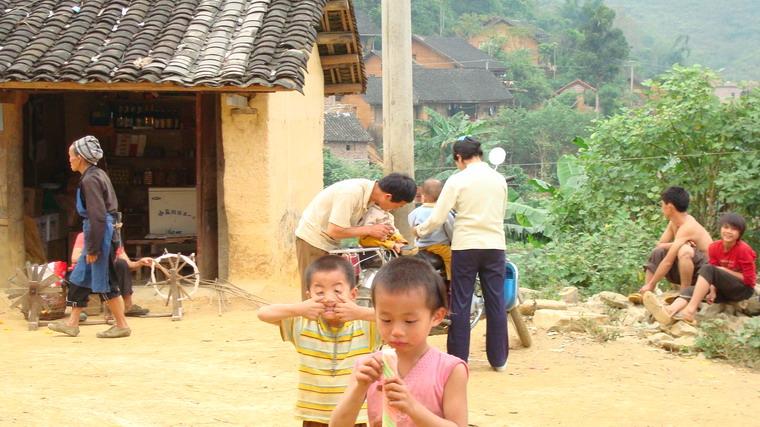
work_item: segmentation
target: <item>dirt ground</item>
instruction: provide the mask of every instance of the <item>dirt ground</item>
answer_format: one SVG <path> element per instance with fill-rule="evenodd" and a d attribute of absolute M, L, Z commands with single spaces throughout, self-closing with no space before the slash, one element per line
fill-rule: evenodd
<path fill-rule="evenodd" d="M 29 332 L 21 314 L 10 309 L 3 294 L 0 304 L 0 425 L 165 426 L 216 425 L 279 426 L 301 425 L 292 418 L 295 393 L 297 358 L 291 347 L 280 340 L 276 327 L 257 321 L 254 308 L 238 301 L 219 317 L 215 302 L 200 292 L 186 307 L 185 319 L 174 323 L 167 318 L 129 319 L 134 334 L 128 339 L 101 340 L 94 337 L 103 325 L 83 326 L 79 338 L 64 337 L 45 329 Z M 584 338 L 534 333 L 534 347 L 524 350 L 514 338 L 507 372 L 491 372 L 484 355 L 483 322 L 474 330 L 468 390 L 470 425 L 483 427 L 498 426 L 595 425 L 626 426 L 757 425 L 755 403 L 760 397 L 760 374 L 698 358 L 683 358 L 652 348 L 631 337 L 600 345 Z M 297 294 L 295 289 L 278 290 L 258 283 L 246 287 L 271 301 L 293 300 Z M 147 288 L 140 288 L 135 301 L 148 306 L 155 312 L 165 311 Z M 437 336 L 430 341 L 439 348 L 445 348 L 445 337 Z"/>

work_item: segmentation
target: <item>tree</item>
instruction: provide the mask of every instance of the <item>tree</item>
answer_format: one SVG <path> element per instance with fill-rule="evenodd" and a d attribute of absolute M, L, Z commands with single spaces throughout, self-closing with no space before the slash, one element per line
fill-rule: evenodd
<path fill-rule="evenodd" d="M 440 178 L 448 176 L 447 170 L 453 169 L 453 162 L 450 155 L 451 145 L 456 139 L 462 136 L 477 136 L 485 134 L 489 131 L 487 122 L 481 121 L 473 121 L 462 111 L 450 117 L 444 116 L 427 107 L 425 111 L 428 116 L 428 121 L 417 120 L 415 128 L 415 176 L 419 182 L 431 177 L 436 177 Z"/>
<path fill-rule="evenodd" d="M 578 156 L 587 177 L 582 189 L 569 197 L 559 199 L 552 210 L 553 221 L 564 230 L 578 232 L 596 230 L 617 216 L 632 219 L 653 228 L 662 229 L 662 219 L 658 208 L 660 191 L 672 184 L 687 188 L 693 199 L 688 211 L 709 230 L 716 231 L 716 223 L 720 212 L 731 209 L 753 220 L 760 205 L 760 97 L 755 93 L 732 104 L 722 104 L 713 94 L 712 82 L 719 78 L 714 72 L 699 66 L 687 67 L 676 66 L 659 80 L 652 82 L 650 98 L 643 106 L 611 117 L 599 123 Z"/>
<path fill-rule="evenodd" d="M 345 160 L 334 156 L 328 149 L 323 149 L 323 160 L 324 164 L 323 171 L 323 182 L 325 187 L 342 180 L 354 178 L 381 179 L 382 175 L 382 170 L 377 166 L 368 162 Z"/>
<path fill-rule="evenodd" d="M 533 172 L 532 175 L 547 181 L 554 181 L 553 174 L 553 165 L 563 154 L 576 153 L 577 147 L 572 143 L 575 138 L 589 135 L 588 127 L 596 116 L 592 113 L 585 113 L 551 99 L 542 109 L 530 110 L 521 108 L 515 109 L 502 109 L 492 125 L 493 137 L 510 155 L 510 163 L 525 165 L 524 169 Z"/>

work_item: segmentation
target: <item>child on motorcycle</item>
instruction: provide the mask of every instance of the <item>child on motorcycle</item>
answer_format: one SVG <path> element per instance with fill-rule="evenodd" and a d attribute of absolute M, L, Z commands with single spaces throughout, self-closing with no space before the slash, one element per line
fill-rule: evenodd
<path fill-rule="evenodd" d="M 372 204 L 360 222 L 358 226 L 367 226 L 379 224 L 384 224 L 393 227 L 393 234 L 388 238 L 383 240 L 370 236 L 364 236 L 359 239 L 360 246 L 365 247 L 383 247 L 387 249 L 392 250 L 397 254 L 401 254 L 402 249 L 408 242 L 400 233 L 395 226 L 393 214 L 391 212 L 381 209 L 377 204 Z"/>
<path fill-rule="evenodd" d="M 346 388 L 354 364 L 359 357 L 376 351 L 381 345 L 373 309 L 358 306 L 355 302 L 357 291 L 353 266 L 344 258 L 334 255 L 326 255 L 318 259 L 307 267 L 304 278 L 308 287 L 308 300 L 292 304 L 275 304 L 262 307 L 258 312 L 258 319 L 279 326 L 283 341 L 291 341 L 299 354 L 299 376 L 298 399 L 296 406 L 296 417 L 302 420 L 304 426 L 326 426 L 332 410 L 339 401 L 341 392 Z M 363 414 L 357 422 L 365 424 L 367 415 Z"/>
<path fill-rule="evenodd" d="M 449 213 L 447 221 L 438 229 L 427 235 L 418 238 L 416 244 L 419 249 L 440 256 L 444 263 L 447 279 L 451 280 L 451 237 L 453 234 L 454 215 Z M 422 200 L 423 204 L 412 211 L 408 216 L 408 220 L 411 227 L 415 227 L 429 218 L 437 201 L 443 187 L 442 181 L 430 178 L 424 182 L 421 189 Z"/>
<path fill-rule="evenodd" d="M 425 261 L 412 257 L 401 257 L 393 260 L 380 269 L 375 277 L 372 293 L 378 328 L 384 342 L 395 349 L 398 361 L 397 370 L 398 375 L 390 378 L 382 376 L 383 369 L 382 354 L 378 352 L 357 361 L 347 389 L 331 417 L 330 426 L 352 426 L 366 398 L 370 426 L 380 425 L 383 414 L 383 397 L 387 398 L 389 406 L 396 412 L 395 420 L 398 427 L 425 425 L 467 426 L 467 394 L 468 368 L 466 362 L 430 346 L 427 341 L 430 330 L 442 321 L 446 313 L 446 290 L 442 279 Z"/>

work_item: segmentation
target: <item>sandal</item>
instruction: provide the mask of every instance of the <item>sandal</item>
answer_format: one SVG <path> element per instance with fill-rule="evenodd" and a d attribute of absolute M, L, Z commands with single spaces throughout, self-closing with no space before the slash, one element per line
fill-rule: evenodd
<path fill-rule="evenodd" d="M 642 296 L 639 292 L 636 292 L 629 294 L 627 298 L 632 303 L 638 305 L 642 304 L 643 300 L 642 301 Z"/>
<path fill-rule="evenodd" d="M 69 336 L 74 337 L 78 336 L 80 331 L 78 326 L 76 327 L 70 326 L 62 322 L 48 323 L 48 329 L 57 332 L 65 334 Z"/>
<path fill-rule="evenodd" d="M 695 319 L 688 319 L 682 315 L 681 314 L 677 314 L 671 318 L 675 321 L 680 321 L 685 323 L 691 326 L 696 327 L 698 326 L 698 321 Z"/>
<path fill-rule="evenodd" d="M 646 292 L 643 296 L 643 303 L 645 307 L 653 316 L 658 322 L 664 326 L 670 325 L 673 321 L 673 317 L 667 313 L 662 304 L 658 300 L 656 296 L 651 292 Z"/>

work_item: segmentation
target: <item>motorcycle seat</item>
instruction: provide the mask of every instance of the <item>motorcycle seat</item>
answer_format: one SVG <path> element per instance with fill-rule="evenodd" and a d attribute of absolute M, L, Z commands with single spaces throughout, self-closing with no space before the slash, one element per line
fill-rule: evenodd
<path fill-rule="evenodd" d="M 442 270 L 444 267 L 443 259 L 439 256 L 430 252 L 424 250 L 420 250 L 416 256 L 424 260 L 430 264 L 434 269 L 438 270 Z"/>

